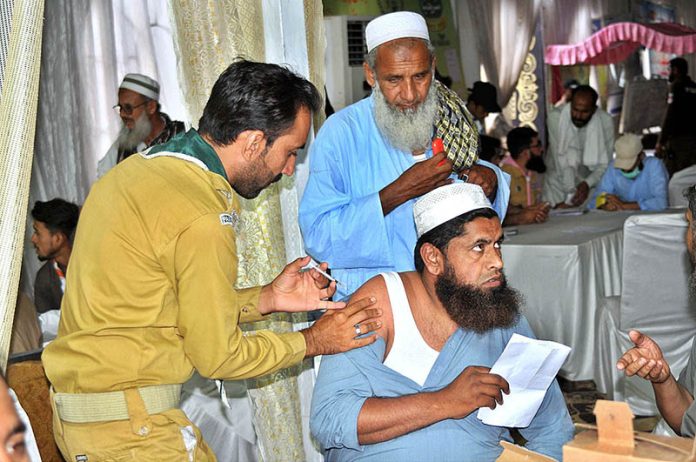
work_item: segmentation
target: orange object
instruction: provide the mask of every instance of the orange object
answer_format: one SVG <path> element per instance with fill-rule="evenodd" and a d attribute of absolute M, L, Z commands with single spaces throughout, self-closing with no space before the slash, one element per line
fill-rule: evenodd
<path fill-rule="evenodd" d="M 434 156 L 445 151 L 443 142 L 441 138 L 434 138 L 431 145 L 432 147 L 433 156 Z M 437 167 L 440 167 L 445 164 L 446 160 L 447 159 L 442 159 L 437 165 Z"/>

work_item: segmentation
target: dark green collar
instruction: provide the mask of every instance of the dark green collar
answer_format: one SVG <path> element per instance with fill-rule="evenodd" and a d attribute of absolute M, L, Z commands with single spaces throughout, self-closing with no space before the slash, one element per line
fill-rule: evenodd
<path fill-rule="evenodd" d="M 222 163 L 214 150 L 198 133 L 195 129 L 191 129 L 187 132 L 178 134 L 165 143 L 153 147 L 149 150 L 148 155 L 164 152 L 181 153 L 195 158 L 203 162 L 209 170 L 222 176 L 227 180 L 227 176 Z"/>

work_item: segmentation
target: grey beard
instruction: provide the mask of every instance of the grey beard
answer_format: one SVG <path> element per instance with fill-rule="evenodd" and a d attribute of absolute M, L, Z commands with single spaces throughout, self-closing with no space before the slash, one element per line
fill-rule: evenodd
<path fill-rule="evenodd" d="M 139 118 L 135 120 L 135 125 L 133 129 L 128 129 L 124 124 L 117 138 L 117 144 L 119 151 L 126 150 L 132 150 L 136 149 L 138 145 L 146 139 L 152 130 L 152 124 L 146 114 L 143 112 Z"/>
<path fill-rule="evenodd" d="M 437 91 L 434 84 L 431 85 L 425 100 L 416 109 L 401 110 L 392 106 L 386 101 L 377 84 L 373 87 L 374 99 L 374 112 L 376 124 L 383 136 L 397 149 L 409 153 L 426 150 L 430 146 L 434 124 L 438 111 Z"/>

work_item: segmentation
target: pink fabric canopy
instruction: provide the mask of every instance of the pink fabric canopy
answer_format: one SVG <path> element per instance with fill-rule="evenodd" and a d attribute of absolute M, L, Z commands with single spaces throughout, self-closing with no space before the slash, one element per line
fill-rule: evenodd
<path fill-rule="evenodd" d="M 606 26 L 582 42 L 574 45 L 550 45 L 546 47 L 545 62 L 550 65 L 601 64 L 608 64 L 623 61 L 640 45 L 659 51 L 678 55 L 682 55 L 696 52 L 696 30 L 679 24 L 669 23 L 642 24 L 630 22 L 621 22 Z"/>

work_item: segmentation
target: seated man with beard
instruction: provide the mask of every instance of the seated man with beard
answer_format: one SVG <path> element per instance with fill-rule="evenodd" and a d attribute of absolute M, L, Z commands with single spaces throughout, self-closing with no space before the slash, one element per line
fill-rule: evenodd
<path fill-rule="evenodd" d="M 334 114 L 324 124 L 310 150 L 310 173 L 299 211 L 299 221 L 307 252 L 316 259 L 331 262 L 334 276 L 348 287 L 345 291 L 338 289 L 338 297 L 347 297 L 372 276 L 387 271 L 413 271 L 413 254 L 416 238 L 412 209 L 416 199 L 427 192 L 456 180 L 453 170 L 466 173 L 468 182 L 480 185 L 492 200 L 499 216 L 503 217 L 507 208 L 508 176 L 491 164 L 476 160 L 478 133 L 464 102 L 456 94 L 434 80 L 435 58 L 424 17 L 412 12 L 397 12 L 381 16 L 371 21 L 366 28 L 368 54 L 363 65 L 367 81 L 372 87 L 372 95 Z M 432 153 L 431 142 L 436 137 L 443 139 L 445 149 L 454 162 L 443 153 Z"/>
<path fill-rule="evenodd" d="M 505 218 L 504 225 L 516 225 L 545 222 L 551 205 L 541 201 L 542 188 L 541 179 L 537 173 L 544 173 L 546 169 L 542 156 L 543 152 L 543 147 L 536 131 L 528 127 L 516 127 L 507 134 L 507 143 L 509 154 L 503 158 L 501 168 L 511 176 L 510 188 L 511 192 L 508 213 Z"/>
<path fill-rule="evenodd" d="M 98 178 L 102 176 L 115 165 L 136 152 L 142 151 L 151 146 L 165 143 L 175 135 L 185 130 L 184 122 L 178 121 L 173 121 L 162 111 L 159 102 L 159 84 L 154 80 L 142 74 L 129 73 L 125 75 L 118 91 L 118 103 L 114 108 L 123 122 L 122 128 L 116 140 L 98 164 L 97 169 Z"/>
<path fill-rule="evenodd" d="M 413 208 L 419 237 L 415 254 L 415 272 L 381 274 L 367 282 L 353 295 L 356 299 L 370 294 L 381 301 L 383 326 L 377 331 L 378 341 L 347 353 L 323 357 L 314 393 L 310 423 L 312 432 L 326 451 L 326 461 L 370 460 L 379 461 L 493 461 L 501 454 L 500 440 L 512 441 L 508 428 L 485 425 L 476 416 L 477 409 L 502 404 L 509 389 L 505 379 L 489 372 L 514 332 L 533 338 L 531 328 L 518 310 L 518 293 L 506 285 L 500 248 L 503 235 L 499 219 L 479 186 L 459 183 L 440 188 L 423 196 Z M 555 381 L 548 390 L 540 408 L 530 425 L 520 431 L 527 441 L 527 448 L 560 459 L 563 445 L 573 437 L 573 427 L 558 385 Z M 362 334 L 362 325 L 355 324 L 356 335 Z"/>

